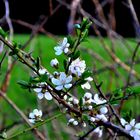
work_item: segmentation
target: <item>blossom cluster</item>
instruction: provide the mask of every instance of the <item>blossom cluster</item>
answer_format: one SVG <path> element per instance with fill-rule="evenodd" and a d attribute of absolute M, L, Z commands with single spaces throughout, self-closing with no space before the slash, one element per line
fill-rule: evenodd
<path fill-rule="evenodd" d="M 69 115 L 67 124 L 73 126 L 77 126 L 81 125 L 84 127 L 88 127 L 86 126 L 92 124 L 97 126 L 93 131 L 93 132 L 98 134 L 100 138 L 103 134 L 103 128 L 102 126 L 98 126 L 98 122 L 103 122 L 105 123 L 109 121 L 110 111 L 108 103 L 108 101 L 98 93 L 94 93 L 90 91 L 91 87 L 91 83 L 94 79 L 90 76 L 83 76 L 86 71 L 86 64 L 84 60 L 83 60 L 79 57 L 74 58 L 70 55 L 71 53 L 74 55 L 73 49 L 72 48 L 70 42 L 68 42 L 68 38 L 65 37 L 62 42 L 59 42 L 57 46 L 54 47 L 56 57 L 57 56 L 61 56 L 59 55 L 64 54 L 67 58 L 67 60 L 64 67 L 64 71 L 59 71 L 59 67 L 60 63 L 57 58 L 52 59 L 50 62 L 50 66 L 54 68 L 55 70 L 51 75 L 45 68 L 41 68 L 37 71 L 41 76 L 45 76 L 48 77 L 48 81 L 42 81 L 34 84 L 33 92 L 37 93 L 37 97 L 41 100 L 44 98 L 48 100 L 52 100 L 53 98 L 53 93 L 55 92 L 62 99 L 71 107 L 75 109 L 80 110 L 83 114 L 87 116 L 87 120 L 84 120 L 81 116 L 81 118 L 75 114 L 68 112 L 70 111 L 66 106 L 66 111 Z M 134 118 L 130 123 L 129 123 L 122 118 L 120 120 L 122 125 L 127 132 L 136 140 L 140 140 L 140 123 L 136 123 Z M 37 109 L 34 109 L 29 115 L 29 121 L 33 123 L 43 120 L 41 119 L 42 115 L 42 111 Z M 77 97 L 70 94 L 69 93 L 69 92 L 73 86 L 77 86 L 76 84 L 80 81 L 81 79 L 81 83 L 80 85 L 84 92 L 85 93 L 80 95 L 80 99 Z"/>

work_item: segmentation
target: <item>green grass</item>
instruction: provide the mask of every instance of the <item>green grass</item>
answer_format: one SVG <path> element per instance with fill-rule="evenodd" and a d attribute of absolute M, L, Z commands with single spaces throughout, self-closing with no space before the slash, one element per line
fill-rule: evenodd
<path fill-rule="evenodd" d="M 19 62 L 17 62 L 11 74 L 11 78 L 9 87 L 7 93 L 8 96 L 16 103 L 18 107 L 24 111 L 27 114 L 35 108 L 37 107 L 37 103 L 38 103 L 35 93 L 31 93 L 27 90 L 23 90 L 17 83 L 18 80 L 29 80 L 29 76 L 32 72 L 25 66 L 24 66 Z M 63 54 L 61 57 L 55 56 L 53 47 L 57 44 L 56 40 L 49 38 L 45 36 L 37 36 L 28 46 L 26 49 L 27 52 L 32 52 L 33 57 L 36 58 L 38 57 L 36 56 L 40 56 L 42 64 L 45 67 L 51 72 L 55 71 L 56 70 L 50 67 L 50 63 L 51 59 L 57 57 L 60 63 L 61 70 L 63 70 L 63 60 L 65 56 Z M 116 86 L 120 87 L 124 86 L 124 80 L 127 76 L 128 74 L 124 69 L 120 68 L 119 69 L 119 77 L 116 77 L 113 72 L 109 71 L 104 72 L 96 76 L 99 82 L 103 81 L 102 89 L 104 93 L 107 93 L 112 91 L 116 89 Z M 102 46 L 100 42 L 97 38 L 90 37 L 87 41 L 88 42 L 83 43 L 80 45 L 80 49 L 82 50 L 82 48 L 87 48 L 91 53 L 94 52 L 100 55 L 104 60 L 110 64 L 114 63 Z M 16 113 L 4 100 L 0 99 L 0 123 L 5 122 L 4 125 L 7 126 L 11 124 L 16 121 L 21 120 L 21 119 Z M 59 127 L 60 130 L 54 133 L 55 129 L 52 122 L 51 122 L 46 125 L 47 127 L 47 133 L 48 133 L 51 140 L 56 139 L 56 137 L 58 137 L 62 139 L 70 139 L 68 134 L 64 131 L 66 126 L 67 128 L 65 116 L 61 118 L 56 120 L 59 122 L 63 121 L 66 123 L 62 123 Z M 132 55 L 132 52 L 129 52 L 127 48 L 118 40 L 115 41 L 115 46 L 114 46 L 116 54 L 122 61 L 126 61 L 131 59 Z M 95 59 L 86 52 L 84 51 L 81 51 L 81 57 L 85 60 L 86 60 L 87 67 L 89 67 L 92 71 L 96 64 L 96 69 L 99 69 L 103 67 L 103 64 L 102 64 Z M 131 100 L 123 109 L 126 111 L 130 109 L 133 109 L 134 107 L 139 108 L 139 99 L 135 100 Z M 15 41 L 20 43 L 23 44 L 28 40 L 29 36 L 30 35 L 16 35 L 15 37 Z M 7 59 L 5 59 L 1 70 L 0 85 L 4 79 L 4 75 L 6 71 L 7 63 Z M 30 133 L 19 137 L 18 139 L 22 140 L 23 139 L 32 139 L 32 134 Z M 136 45 L 137 44 L 129 39 L 127 39 L 128 44 L 130 45 L 133 51 Z M 44 103 L 46 107 L 51 108 L 51 106 L 55 106 L 51 100 L 50 102 Z M 21 125 L 11 131 L 15 133 L 18 129 L 22 129 L 21 130 L 25 128 L 26 127 Z M 107 43 L 110 47 L 111 42 L 107 39 L 105 39 L 106 45 Z M 140 69 L 139 63 L 136 67 L 137 73 L 138 71 L 139 73 Z M 133 115 L 136 115 L 140 113 L 140 110 L 136 110 Z M 78 94 L 84 94 L 83 90 L 80 90 Z M 51 115 L 53 115 L 53 113 L 49 114 L 47 114 L 47 117 Z M 94 85 L 92 90 L 95 90 Z M 62 39 L 57 39 L 60 40 Z M 11 133 L 10 131 L 9 134 Z"/>

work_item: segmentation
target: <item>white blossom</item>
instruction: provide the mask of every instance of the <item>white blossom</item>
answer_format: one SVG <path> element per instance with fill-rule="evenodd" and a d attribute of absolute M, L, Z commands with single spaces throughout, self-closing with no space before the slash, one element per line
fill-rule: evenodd
<path fill-rule="evenodd" d="M 92 110 L 93 109 L 92 105 L 90 105 L 86 108 L 88 108 L 88 110 Z"/>
<path fill-rule="evenodd" d="M 46 98 L 48 100 L 52 100 L 52 96 L 47 90 L 43 90 L 41 87 L 39 88 L 32 89 L 37 93 L 37 97 L 41 100 L 41 99 Z"/>
<path fill-rule="evenodd" d="M 40 75 L 43 75 L 47 72 L 46 69 L 42 68 L 43 69 L 39 69 L 39 71 L 38 71 Z"/>
<path fill-rule="evenodd" d="M 93 122 L 95 122 L 96 119 L 94 117 L 90 117 L 90 121 Z"/>
<path fill-rule="evenodd" d="M 62 42 L 58 43 L 58 46 L 54 47 L 54 50 L 56 51 L 55 54 L 57 55 L 61 55 L 64 51 L 64 53 L 68 53 L 69 49 L 68 49 L 70 45 L 68 42 L 68 39 L 65 37 Z"/>
<path fill-rule="evenodd" d="M 78 125 L 78 121 L 74 121 L 73 124 L 74 126 Z"/>
<path fill-rule="evenodd" d="M 104 106 L 100 108 L 100 113 L 102 114 L 106 114 L 108 111 L 107 107 Z"/>
<path fill-rule="evenodd" d="M 121 119 L 121 124 L 126 128 L 124 129 L 130 133 L 130 134 L 134 139 L 135 140 L 140 140 L 140 123 L 136 123 L 135 120 L 136 119 L 133 119 L 129 122 L 131 123 L 129 123 L 122 118 Z"/>
<path fill-rule="evenodd" d="M 79 100 L 75 98 L 73 100 L 73 104 L 76 105 L 80 104 L 79 103 Z"/>
<path fill-rule="evenodd" d="M 52 59 L 50 63 L 51 66 L 54 67 L 58 67 L 59 62 L 58 61 L 56 58 L 54 59 Z"/>
<path fill-rule="evenodd" d="M 54 89 L 58 90 L 62 90 L 64 88 L 68 89 L 73 85 L 70 83 L 72 80 L 72 76 L 71 75 L 67 77 L 65 73 L 64 72 L 60 72 L 60 76 L 57 78 L 52 78 L 51 80 L 54 85 L 56 85 L 56 88 Z"/>
<path fill-rule="evenodd" d="M 84 95 L 84 98 L 89 99 L 93 98 L 92 97 L 92 94 L 88 92 L 87 91 Z"/>
<path fill-rule="evenodd" d="M 100 121 L 98 120 L 100 120 L 104 122 L 107 122 L 108 121 L 105 115 L 103 114 L 97 114 L 96 116 L 96 120 Z"/>
<path fill-rule="evenodd" d="M 90 89 L 91 87 L 90 83 L 88 82 L 90 82 L 94 79 L 91 77 L 89 77 L 84 80 L 88 80 L 87 81 L 86 83 L 81 85 L 82 88 L 85 89 Z"/>
<path fill-rule="evenodd" d="M 97 105 L 101 104 L 106 103 L 106 100 L 105 100 L 101 98 L 100 99 L 98 94 L 95 94 L 94 96 L 93 103 L 97 104 Z"/>
<path fill-rule="evenodd" d="M 96 130 L 95 128 L 93 132 L 98 134 L 98 137 L 102 137 L 103 133 L 103 130 L 99 127 L 96 128 Z"/>
<path fill-rule="evenodd" d="M 71 124 L 75 126 L 78 125 L 78 121 L 73 118 L 71 118 L 70 120 L 69 118 L 68 124 Z"/>
<path fill-rule="evenodd" d="M 29 120 L 31 123 L 35 123 L 37 121 L 41 120 L 42 115 L 42 111 L 37 109 L 34 109 L 33 112 L 32 111 L 29 115 Z"/>
<path fill-rule="evenodd" d="M 77 59 L 73 61 L 69 67 L 69 71 L 73 74 L 77 75 L 78 77 L 82 75 L 81 74 L 85 71 L 86 65 L 84 60 L 80 60 L 78 57 Z"/>

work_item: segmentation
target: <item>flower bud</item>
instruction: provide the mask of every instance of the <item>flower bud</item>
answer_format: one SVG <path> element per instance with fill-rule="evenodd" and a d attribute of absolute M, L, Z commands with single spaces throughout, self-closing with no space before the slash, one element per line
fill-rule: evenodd
<path fill-rule="evenodd" d="M 59 64 L 58 60 L 55 58 L 56 59 L 52 59 L 50 63 L 51 66 L 55 68 L 58 68 L 58 64 Z"/>

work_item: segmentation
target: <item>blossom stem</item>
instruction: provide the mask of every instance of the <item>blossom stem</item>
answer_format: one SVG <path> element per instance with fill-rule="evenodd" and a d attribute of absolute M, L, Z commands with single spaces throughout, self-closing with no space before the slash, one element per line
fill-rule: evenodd
<path fill-rule="evenodd" d="M 31 127 L 21 131 L 14 135 L 6 139 L 7 140 L 14 138 L 22 134 L 27 133 L 27 132 L 37 128 L 55 119 L 62 116 L 64 114 L 60 113 L 62 114 L 58 114 L 46 120 L 36 124 L 37 125 L 35 125 Z"/>

